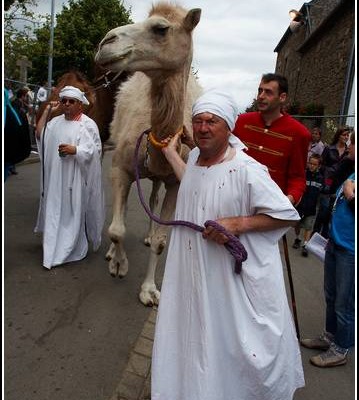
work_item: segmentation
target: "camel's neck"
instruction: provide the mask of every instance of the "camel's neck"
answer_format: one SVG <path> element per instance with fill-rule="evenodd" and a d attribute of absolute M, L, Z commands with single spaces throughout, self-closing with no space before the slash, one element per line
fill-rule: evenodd
<path fill-rule="evenodd" d="M 183 126 L 184 106 L 189 69 L 186 69 L 174 74 L 169 75 L 165 77 L 163 75 L 155 77 L 151 77 L 152 82 L 151 91 L 151 104 L 152 108 L 151 115 L 151 122 L 152 130 L 158 139 L 164 138 L 171 134 L 176 133 Z"/>

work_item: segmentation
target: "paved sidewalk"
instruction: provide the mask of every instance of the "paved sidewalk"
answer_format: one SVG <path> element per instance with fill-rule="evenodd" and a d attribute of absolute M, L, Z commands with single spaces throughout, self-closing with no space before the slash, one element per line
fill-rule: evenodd
<path fill-rule="evenodd" d="M 157 316 L 157 308 L 154 307 L 151 312 L 148 319 L 145 323 L 142 331 L 133 349 L 130 354 L 128 363 L 122 375 L 119 383 L 113 394 L 109 400 L 150 400 L 151 398 L 150 390 L 151 374 L 151 358 L 156 318 Z"/>

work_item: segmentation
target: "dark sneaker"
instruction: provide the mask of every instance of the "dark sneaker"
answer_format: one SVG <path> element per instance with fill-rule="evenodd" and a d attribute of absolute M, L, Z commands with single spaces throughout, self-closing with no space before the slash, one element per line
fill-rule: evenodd
<path fill-rule="evenodd" d="M 305 246 L 302 246 L 302 250 L 301 255 L 305 257 L 308 257 L 308 251 Z"/>
<path fill-rule="evenodd" d="M 295 239 L 294 244 L 293 242 L 292 248 L 297 249 L 300 247 L 301 241 L 300 239 Z"/>
<path fill-rule="evenodd" d="M 316 356 L 310 357 L 310 362 L 315 366 L 324 368 L 329 367 L 333 367 L 343 365 L 347 363 L 347 350 L 343 349 L 345 352 L 340 351 L 334 343 L 332 343 L 329 349 L 323 353 Z"/>
<path fill-rule="evenodd" d="M 328 350 L 332 342 L 328 334 L 324 332 L 319 336 L 317 338 L 311 339 L 301 339 L 300 342 L 302 346 L 311 349 Z"/>

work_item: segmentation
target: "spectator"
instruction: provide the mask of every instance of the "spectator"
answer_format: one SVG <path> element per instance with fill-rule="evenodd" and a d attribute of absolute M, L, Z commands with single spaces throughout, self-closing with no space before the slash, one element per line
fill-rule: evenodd
<path fill-rule="evenodd" d="M 47 101 L 48 96 L 48 92 L 46 88 L 46 83 L 47 82 L 43 81 L 37 92 L 36 97 L 36 98 L 38 105 L 39 106 L 46 101 Z"/>
<path fill-rule="evenodd" d="M 311 131 L 312 139 L 310 144 L 309 145 L 308 156 L 308 160 L 311 155 L 314 154 L 322 155 L 323 152 L 325 148 L 325 144 L 322 142 L 321 137 L 322 133 L 320 128 L 316 126 L 314 126 Z"/>
<path fill-rule="evenodd" d="M 6 180 L 10 174 L 17 174 L 15 166 L 16 164 L 21 162 L 29 156 L 31 149 L 29 127 L 27 118 L 22 109 L 18 107 L 19 102 L 11 102 L 9 98 L 7 89 L 4 89 L 4 179 Z"/>
<path fill-rule="evenodd" d="M 239 115 L 233 133 L 243 141 L 248 146 L 248 154 L 267 167 L 272 178 L 289 198 L 294 205 L 298 203 L 306 187 L 305 173 L 309 143 L 311 139 L 310 133 L 306 127 L 283 111 L 287 99 L 288 83 L 286 78 L 278 74 L 263 74 L 258 90 L 257 99 L 258 111 Z"/>
<path fill-rule="evenodd" d="M 301 245 L 300 233 L 302 228 L 304 230 L 303 235 L 302 255 L 307 258 L 308 254 L 308 250 L 306 249 L 306 245 L 310 238 L 312 233 L 315 220 L 315 216 L 317 211 L 317 206 L 319 195 L 324 185 L 324 180 L 320 170 L 320 165 L 321 159 L 320 155 L 314 153 L 309 158 L 306 174 L 306 189 L 300 202 L 296 207 L 301 219 L 297 226 L 295 228 L 296 237 L 292 247 L 296 249 L 300 247 Z"/>
<path fill-rule="evenodd" d="M 186 165 L 176 151 L 179 133 L 162 150 L 181 182 L 176 205 L 176 219 L 191 221 L 200 225 L 213 218 L 229 233 L 239 236 L 248 253 L 248 259 L 243 263 L 241 275 L 234 274 L 234 259 L 223 245 L 229 240 L 225 233 L 212 226 L 207 226 L 202 234 L 185 227 L 173 226 L 163 282 L 156 326 L 152 368 L 152 400 L 184 399 L 223 400 L 242 399 L 291 400 L 295 389 L 304 385 L 302 366 L 295 329 L 287 300 L 278 241 L 284 232 L 300 218 L 289 200 L 271 179 L 266 168 L 244 153 L 245 146 L 232 133 L 237 115 L 237 107 L 230 96 L 214 89 L 202 95 L 193 105 L 192 122 L 196 147 L 190 153 Z"/>
<path fill-rule="evenodd" d="M 331 216 L 331 210 L 335 197 L 333 190 L 331 188 L 334 178 L 336 169 L 339 163 L 348 153 L 348 149 L 347 142 L 349 138 L 349 128 L 345 127 L 339 127 L 334 136 L 330 145 L 326 147 L 322 154 L 322 163 L 321 170 L 324 177 L 324 182 L 325 186 L 319 200 L 319 207 L 314 226 L 313 231 L 320 233 L 323 237 L 328 238 L 329 230 L 329 223 Z"/>
<path fill-rule="evenodd" d="M 330 193 L 335 193 L 339 187 L 349 175 L 351 175 L 355 170 L 355 136 L 354 131 L 350 131 L 353 132 L 350 134 L 348 148 L 348 154 L 345 156 L 336 164 L 332 174 L 332 180 L 330 188 Z"/>
<path fill-rule="evenodd" d="M 29 88 L 27 87 L 21 87 L 16 93 L 16 97 L 13 101 L 12 99 L 12 103 L 23 115 L 27 116 L 29 109 L 30 106 L 28 94 L 29 92 Z"/>
<path fill-rule="evenodd" d="M 318 367 L 332 367 L 346 364 L 349 348 L 355 345 L 355 227 L 355 174 L 352 174 L 337 191 L 335 202 L 332 214 L 329 243 L 325 253 L 324 270 L 324 289 L 326 304 L 325 330 L 318 338 L 301 340 L 301 344 L 308 348 L 322 350 L 321 353 L 310 358 L 311 363 Z"/>
<path fill-rule="evenodd" d="M 94 250 L 97 250 L 101 242 L 101 236 L 104 220 L 104 207 L 101 174 L 101 142 L 97 126 L 94 121 L 82 113 L 84 104 L 89 104 L 83 92 L 74 86 L 65 86 L 60 92 L 59 96 L 61 101 L 48 104 L 37 125 L 36 135 L 39 142 L 39 150 L 42 167 L 42 190 L 37 223 L 34 232 L 43 232 L 43 266 L 48 269 L 58 265 L 82 259 L 87 255 L 88 247 L 88 240 L 92 241 Z M 64 114 L 55 117 L 46 124 L 47 119 L 52 111 L 56 112 L 60 106 Z"/>

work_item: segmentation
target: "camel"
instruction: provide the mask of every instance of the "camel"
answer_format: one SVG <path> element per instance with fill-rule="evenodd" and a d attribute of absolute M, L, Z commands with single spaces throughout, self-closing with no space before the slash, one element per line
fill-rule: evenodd
<path fill-rule="evenodd" d="M 185 128 L 192 138 L 191 117 L 191 106 L 202 90 L 195 76 L 191 71 L 192 53 L 192 33 L 200 19 L 201 9 L 186 10 L 180 6 L 162 2 L 152 6 L 147 19 L 143 22 L 122 26 L 109 31 L 100 43 L 94 61 L 106 69 L 118 72 L 123 70 L 135 73 L 130 79 L 121 85 L 116 98 L 114 115 L 110 127 L 111 140 L 115 143 L 111 171 L 113 200 L 113 217 L 108 232 L 112 242 L 106 256 L 109 263 L 109 271 L 112 276 L 124 277 L 128 271 L 128 260 L 123 244 L 125 233 L 125 212 L 127 199 L 131 186 L 135 179 L 133 164 L 136 143 L 140 134 L 151 127 L 151 133 L 147 140 L 142 140 L 137 166 L 141 178 L 150 178 L 157 187 L 164 182 L 165 192 L 160 214 L 161 220 L 170 220 L 173 216 L 179 183 L 176 179 L 159 146 L 160 141 Z M 151 250 L 145 279 L 141 286 L 139 298 L 144 305 L 151 306 L 159 304 L 160 293 L 155 282 L 155 273 L 160 255 L 165 247 L 167 238 L 167 226 L 157 225 L 150 235 L 149 241 Z M 186 160 L 190 148 L 182 143 L 179 150 L 182 157 Z M 150 200 L 153 207 L 155 195 Z"/>

